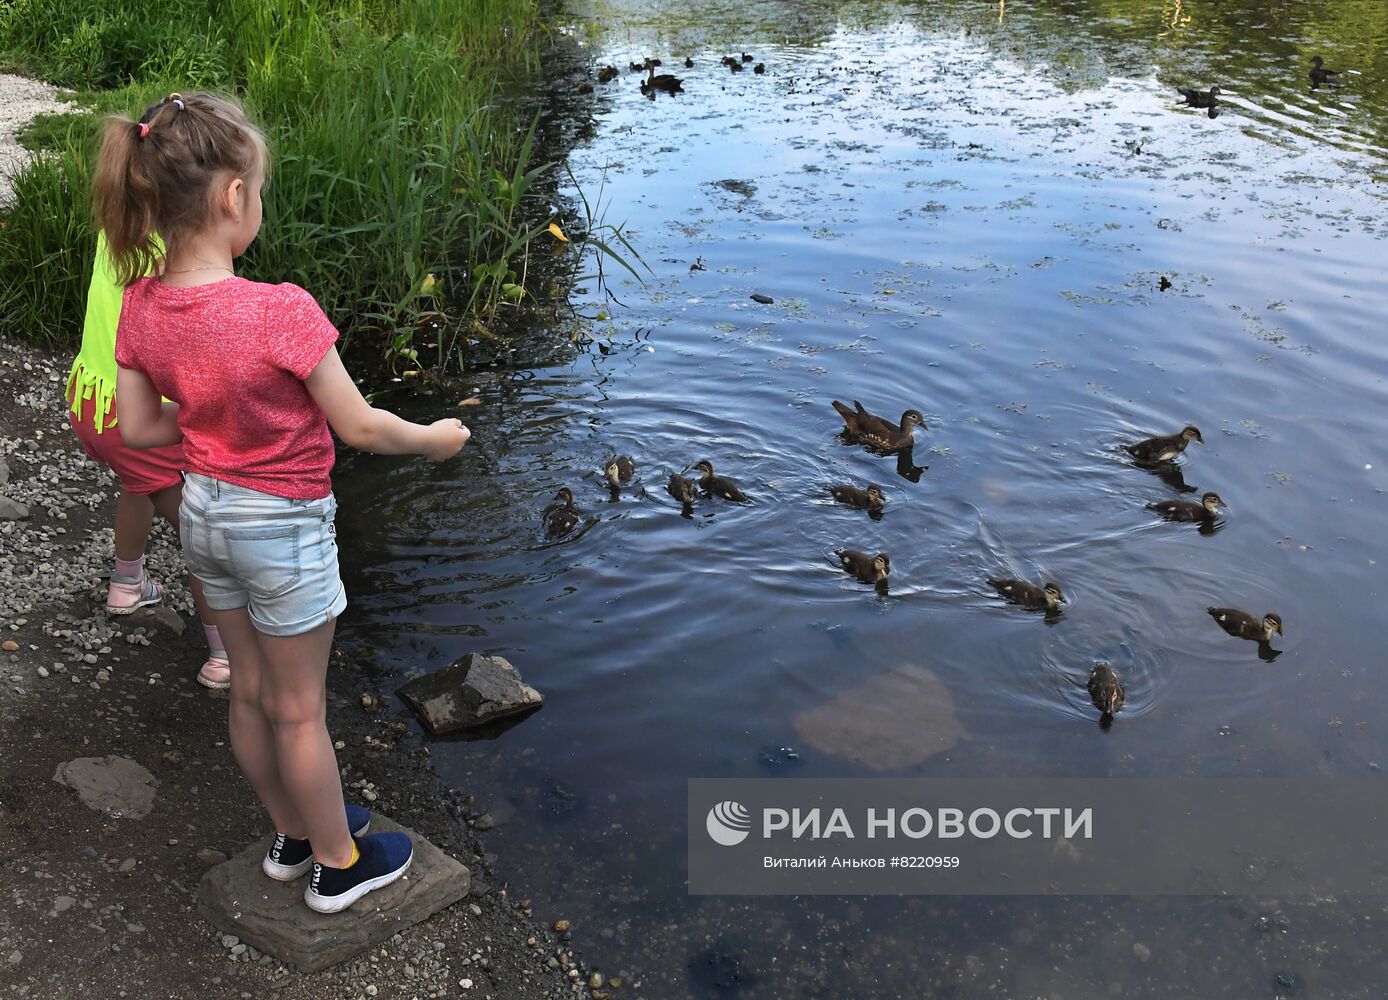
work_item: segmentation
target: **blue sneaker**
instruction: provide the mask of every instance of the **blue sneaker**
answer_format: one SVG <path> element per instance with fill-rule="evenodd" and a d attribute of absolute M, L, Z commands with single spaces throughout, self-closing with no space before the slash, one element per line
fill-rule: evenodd
<path fill-rule="evenodd" d="M 289 838 L 281 833 L 276 833 L 275 839 L 262 863 L 262 870 L 272 879 L 285 882 L 293 881 L 307 873 L 312 863 L 312 851 L 308 839 Z M 347 804 L 345 808 L 348 830 L 353 837 L 359 837 L 366 833 L 370 825 L 370 811 L 358 805 Z"/>
<path fill-rule="evenodd" d="M 407 835 L 401 832 L 386 832 L 355 839 L 359 854 L 358 861 L 349 868 L 339 869 L 325 866 L 314 860 L 311 879 L 304 895 L 305 902 L 313 910 L 326 913 L 338 912 L 345 909 L 370 892 L 394 882 L 410 867 L 413 855 L 412 843 Z"/>

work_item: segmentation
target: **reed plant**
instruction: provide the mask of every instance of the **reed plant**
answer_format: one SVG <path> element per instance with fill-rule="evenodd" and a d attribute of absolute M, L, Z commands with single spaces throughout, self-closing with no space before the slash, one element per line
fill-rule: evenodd
<path fill-rule="evenodd" d="M 131 114 L 170 91 L 212 86 L 238 94 L 270 137 L 275 157 L 266 194 L 266 226 L 244 261 L 249 278 L 302 283 L 346 332 L 390 362 L 415 361 L 422 330 L 443 363 L 458 341 L 438 329 L 484 326 L 527 298 L 527 264 L 536 245 L 553 246 L 564 234 L 550 222 L 561 157 L 538 162 L 533 121 L 520 120 L 502 90 L 538 70 L 535 41 L 539 28 L 533 0 L 132 0 L 117 4 L 86 0 L 18 0 L 0 10 L 0 58 L 17 67 L 72 87 L 93 111 L 119 109 Z M 70 344 L 79 329 L 94 237 L 87 200 L 96 121 L 88 117 L 41 128 L 47 149 L 16 178 L 16 199 L 0 218 L 0 333 L 54 344 Z"/>

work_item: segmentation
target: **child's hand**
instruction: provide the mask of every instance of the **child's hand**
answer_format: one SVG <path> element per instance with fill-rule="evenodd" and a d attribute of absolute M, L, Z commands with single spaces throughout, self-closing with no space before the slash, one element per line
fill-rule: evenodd
<path fill-rule="evenodd" d="M 456 455 L 470 438 L 470 431 L 458 418 L 444 418 L 429 425 L 429 447 L 423 454 L 435 462 L 441 462 Z"/>

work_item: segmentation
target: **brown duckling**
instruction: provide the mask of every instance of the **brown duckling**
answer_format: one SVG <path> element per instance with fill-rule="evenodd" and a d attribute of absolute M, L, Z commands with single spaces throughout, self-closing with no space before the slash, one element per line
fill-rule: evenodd
<path fill-rule="evenodd" d="M 1217 517 L 1220 508 L 1227 506 L 1218 494 L 1213 492 L 1205 492 L 1199 504 L 1184 500 L 1166 500 L 1146 505 L 1148 509 L 1157 513 L 1168 521 L 1183 522 L 1211 522 Z"/>
<path fill-rule="evenodd" d="M 625 455 L 617 455 L 606 463 L 604 467 L 604 477 L 614 493 L 622 486 L 630 482 L 634 473 L 635 465 L 632 459 Z"/>
<path fill-rule="evenodd" d="M 829 491 L 836 501 L 858 509 L 874 511 L 879 511 L 887 504 L 887 498 L 880 486 L 870 482 L 865 489 L 849 484 L 838 484 L 830 486 Z"/>
<path fill-rule="evenodd" d="M 684 63 L 685 68 L 689 69 L 694 67 L 694 63 L 691 57 L 686 56 Z"/>
<path fill-rule="evenodd" d="M 1331 86 L 1338 85 L 1339 72 L 1324 68 L 1322 56 L 1317 55 L 1312 58 L 1312 67 L 1309 73 L 1313 88 L 1317 88 L 1322 85 Z"/>
<path fill-rule="evenodd" d="M 995 589 L 1002 598 L 1010 603 L 1017 604 L 1031 610 L 1056 611 L 1066 600 L 1058 584 L 1047 581 L 1040 587 L 1023 580 L 1007 578 L 988 578 L 987 582 Z"/>
<path fill-rule="evenodd" d="M 752 62 L 754 57 L 746 52 L 741 52 L 741 63 L 747 63 Z"/>
<path fill-rule="evenodd" d="M 693 504 L 697 496 L 697 489 L 695 484 L 692 480 L 678 474 L 672 474 L 667 483 L 667 493 L 679 502 L 687 507 Z"/>
<path fill-rule="evenodd" d="M 600 84 L 606 84 L 610 82 L 619 75 L 619 70 L 614 66 L 608 65 L 600 69 L 597 75 L 597 79 Z"/>
<path fill-rule="evenodd" d="M 764 63 L 759 62 L 752 68 L 755 75 L 763 75 L 766 70 Z"/>
<path fill-rule="evenodd" d="M 694 470 L 701 473 L 699 484 L 710 495 L 733 501 L 746 501 L 747 497 L 734 480 L 727 477 L 715 475 L 712 462 L 706 459 L 700 461 L 694 466 Z"/>
<path fill-rule="evenodd" d="M 1218 103 L 1218 95 L 1222 92 L 1217 85 L 1211 87 L 1207 93 L 1198 90 L 1186 88 L 1178 88 L 1188 107 L 1215 109 Z"/>
<path fill-rule="evenodd" d="M 633 61 L 629 63 L 629 70 L 632 72 L 641 72 L 646 71 L 648 67 L 644 62 L 640 63 Z"/>
<path fill-rule="evenodd" d="M 1094 667 L 1089 678 L 1087 686 L 1093 705 L 1101 711 L 1101 726 L 1111 722 L 1113 716 L 1122 708 L 1125 698 L 1125 693 L 1120 680 L 1110 665 L 1104 662 L 1099 662 Z"/>
<path fill-rule="evenodd" d="M 902 414 L 899 427 L 879 416 L 870 413 L 855 399 L 853 409 L 836 400 L 831 400 L 832 405 L 844 420 L 846 434 L 852 439 L 885 451 L 896 451 L 912 447 L 914 443 L 914 427 L 928 428 L 921 413 L 914 409 L 905 410 Z"/>
<path fill-rule="evenodd" d="M 542 513 L 547 536 L 551 538 L 559 537 L 573 530 L 579 522 L 581 512 L 574 505 L 574 499 L 570 490 L 565 486 L 557 492 L 555 502 L 547 506 Z"/>
<path fill-rule="evenodd" d="M 737 73 L 743 70 L 743 65 L 734 58 L 730 57 L 728 64 L 727 62 L 728 67 L 732 73 Z"/>
<path fill-rule="evenodd" d="M 1253 616 L 1241 610 L 1232 608 L 1209 607 L 1207 611 L 1227 634 L 1232 636 L 1252 640 L 1264 645 L 1271 642 L 1273 634 L 1284 635 L 1282 621 L 1279 615 L 1272 613 L 1265 614 L 1260 621 Z"/>
<path fill-rule="evenodd" d="M 642 93 L 653 94 L 658 91 L 672 94 L 682 92 L 682 80 L 670 74 L 655 74 L 655 67 L 659 61 L 652 60 L 647 63 L 648 75 L 647 80 L 641 82 L 640 87 Z"/>
<path fill-rule="evenodd" d="M 851 549 L 834 550 L 843 569 L 852 575 L 860 582 L 881 585 L 885 585 L 890 573 L 890 558 L 885 552 L 874 555 Z"/>
<path fill-rule="evenodd" d="M 1203 438 L 1198 428 L 1193 425 L 1187 425 L 1178 434 L 1157 436 L 1124 447 L 1127 452 L 1139 461 L 1152 463 L 1170 461 L 1183 453 L 1190 441 L 1198 441 L 1203 444 Z"/>

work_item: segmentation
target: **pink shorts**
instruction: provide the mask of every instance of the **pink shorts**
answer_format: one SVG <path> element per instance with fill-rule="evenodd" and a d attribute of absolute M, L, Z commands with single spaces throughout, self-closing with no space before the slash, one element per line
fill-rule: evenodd
<path fill-rule="evenodd" d="M 123 489 L 130 494 L 149 495 L 172 486 L 181 485 L 184 464 L 182 444 L 143 450 L 131 449 L 122 440 L 115 418 L 115 401 L 107 419 L 113 423 L 98 434 L 94 424 L 96 408 L 92 400 L 84 400 L 82 418 L 73 414 L 69 405 L 69 419 L 75 434 L 89 456 L 109 466 L 119 479 Z"/>

